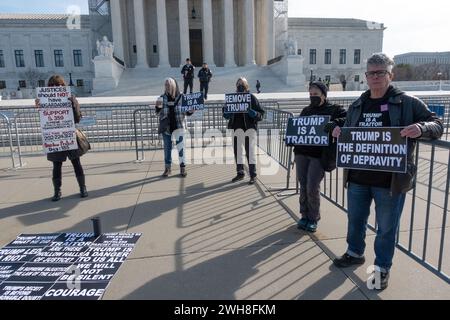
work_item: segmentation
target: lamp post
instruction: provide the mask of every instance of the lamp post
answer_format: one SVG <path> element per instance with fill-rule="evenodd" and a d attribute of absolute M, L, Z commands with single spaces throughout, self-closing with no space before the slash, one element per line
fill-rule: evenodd
<path fill-rule="evenodd" d="M 439 91 L 442 91 L 442 74 L 443 73 L 439 72 L 437 74 L 439 81 Z"/>
<path fill-rule="evenodd" d="M 70 87 L 74 86 L 74 84 L 72 78 L 72 73 L 69 73 L 69 85 Z"/>

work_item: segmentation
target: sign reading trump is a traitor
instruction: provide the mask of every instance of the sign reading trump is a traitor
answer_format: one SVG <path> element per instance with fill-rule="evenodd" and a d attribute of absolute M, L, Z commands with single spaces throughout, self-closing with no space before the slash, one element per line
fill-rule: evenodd
<path fill-rule="evenodd" d="M 307 117 L 302 117 L 292 118 L 288 119 L 288 122 L 286 132 L 286 140 L 285 138 L 286 145 L 291 146 L 305 145 L 306 146 L 329 146 L 329 140 L 328 133 L 324 133 L 324 126 L 330 121 L 331 117 L 329 116 L 309 116 Z"/>
<path fill-rule="evenodd" d="M 400 132 L 403 128 L 382 127 L 378 128 L 366 128 L 360 127 L 358 128 L 342 128 L 338 141 L 337 150 L 337 167 L 350 169 L 369 170 L 390 172 L 405 173 L 407 168 L 407 161 L 408 141 L 406 137 L 401 137 Z"/>
<path fill-rule="evenodd" d="M 204 109 L 204 100 L 203 93 L 199 92 L 197 93 L 187 94 L 183 95 L 182 100 L 182 104 L 180 108 L 182 113 L 190 112 L 195 111 L 200 111 Z"/>
<path fill-rule="evenodd" d="M 246 113 L 250 107 L 251 105 L 251 94 L 249 93 L 234 93 L 232 94 L 226 94 L 225 97 L 225 113 Z"/>
<path fill-rule="evenodd" d="M 63 151 L 74 150 L 79 149 L 76 140 L 74 117 L 72 107 L 72 103 L 70 99 L 71 93 L 70 87 L 41 87 L 37 89 L 37 99 L 39 99 L 39 109 L 41 128 L 42 132 L 43 146 L 45 153 L 53 153 Z"/>

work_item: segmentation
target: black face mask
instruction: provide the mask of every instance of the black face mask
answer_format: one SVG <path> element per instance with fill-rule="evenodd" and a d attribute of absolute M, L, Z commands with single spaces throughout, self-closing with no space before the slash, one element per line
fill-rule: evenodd
<path fill-rule="evenodd" d="M 243 93 L 244 91 L 245 93 L 245 87 L 242 85 L 238 85 L 237 88 L 237 92 Z"/>
<path fill-rule="evenodd" d="M 320 106 L 322 102 L 321 97 L 317 96 L 310 96 L 311 106 L 316 107 Z"/>

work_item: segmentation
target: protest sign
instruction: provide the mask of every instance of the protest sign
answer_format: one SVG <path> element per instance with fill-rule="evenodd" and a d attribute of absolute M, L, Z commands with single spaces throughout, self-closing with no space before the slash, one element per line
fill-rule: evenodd
<path fill-rule="evenodd" d="M 367 128 L 360 127 L 356 128 L 342 128 L 338 141 L 337 150 L 337 167 L 351 169 L 369 170 L 391 172 L 406 173 L 408 143 L 406 138 L 401 137 L 400 132 L 402 128 L 383 127 L 379 128 Z"/>
<path fill-rule="evenodd" d="M 288 122 L 286 132 L 286 140 L 285 138 L 286 145 L 291 146 L 303 145 L 308 146 L 329 146 L 329 138 L 328 133 L 324 133 L 324 126 L 330 121 L 331 117 L 329 116 L 318 116 L 313 116 L 292 118 L 288 119 Z"/>
<path fill-rule="evenodd" d="M 197 92 L 199 93 L 185 94 L 183 95 L 182 100 L 182 104 L 179 110 L 183 113 L 195 111 L 200 111 L 204 109 L 204 98 L 202 92 Z"/>
<path fill-rule="evenodd" d="M 246 113 L 250 107 L 251 105 L 251 94 L 249 93 L 234 93 L 232 94 L 226 94 L 225 97 L 225 113 Z"/>
<path fill-rule="evenodd" d="M 37 99 L 39 99 L 39 109 L 41 128 L 42 132 L 43 146 L 45 153 L 51 153 L 78 149 L 75 133 L 75 129 L 74 116 L 72 107 L 72 103 L 69 99 L 71 95 L 70 87 L 41 87 L 37 89 Z"/>

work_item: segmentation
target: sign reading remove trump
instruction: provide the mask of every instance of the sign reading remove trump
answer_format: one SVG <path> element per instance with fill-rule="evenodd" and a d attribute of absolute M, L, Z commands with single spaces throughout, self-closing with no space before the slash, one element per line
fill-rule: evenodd
<path fill-rule="evenodd" d="M 76 140 L 74 118 L 72 107 L 72 103 L 69 99 L 71 95 L 70 87 L 42 87 L 37 89 L 37 99 L 39 99 L 39 111 L 43 142 L 43 146 L 45 153 L 51 153 L 70 150 L 76 150 L 78 147 Z"/>
<path fill-rule="evenodd" d="M 251 94 L 249 93 L 234 93 L 232 94 L 226 94 L 225 97 L 225 113 L 246 113 L 250 107 L 251 105 Z"/>
<path fill-rule="evenodd" d="M 406 138 L 401 137 L 400 132 L 403 128 L 387 128 L 383 127 L 377 128 L 364 128 L 342 128 L 338 141 L 337 150 L 337 167 L 351 169 L 370 170 L 391 172 L 406 173 L 408 143 Z"/>
<path fill-rule="evenodd" d="M 200 111 L 204 109 L 204 101 L 203 94 L 200 92 L 196 93 L 188 94 L 183 95 L 182 101 L 181 112 L 183 113 L 195 111 Z"/>
<path fill-rule="evenodd" d="M 330 121 L 331 117 L 329 116 L 310 116 L 306 117 L 302 117 L 292 118 L 288 119 L 286 134 L 286 145 L 290 146 L 295 145 L 305 145 L 324 146 L 328 146 L 329 140 L 328 133 L 324 133 L 324 126 Z"/>

